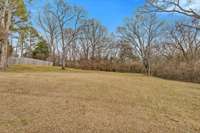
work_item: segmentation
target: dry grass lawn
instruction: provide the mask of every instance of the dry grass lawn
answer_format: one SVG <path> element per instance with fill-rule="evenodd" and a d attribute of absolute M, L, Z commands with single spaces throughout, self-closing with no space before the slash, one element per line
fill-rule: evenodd
<path fill-rule="evenodd" d="M 136 74 L 108 73 L 104 72 L 97 72 L 74 70 L 69 69 L 63 72 L 55 68 L 50 72 L 34 69 L 34 71 L 28 72 L 28 68 L 26 65 L 27 71 L 20 71 L 21 66 L 17 66 L 4 73 L 0 73 L 0 133 L 200 133 L 200 85 L 196 84 L 165 80 L 156 78 L 149 78 L 142 75 Z"/>

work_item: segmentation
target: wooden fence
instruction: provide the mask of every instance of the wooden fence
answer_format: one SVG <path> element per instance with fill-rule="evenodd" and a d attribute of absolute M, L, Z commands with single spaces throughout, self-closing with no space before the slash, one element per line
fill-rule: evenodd
<path fill-rule="evenodd" d="M 19 64 L 35 65 L 50 66 L 54 65 L 53 64 L 52 62 L 39 60 L 30 58 L 24 58 L 10 57 L 8 60 L 8 65 Z"/>

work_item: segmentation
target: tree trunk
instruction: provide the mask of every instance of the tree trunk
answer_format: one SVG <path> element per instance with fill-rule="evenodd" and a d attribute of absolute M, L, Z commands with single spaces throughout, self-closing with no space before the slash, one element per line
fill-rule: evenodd
<path fill-rule="evenodd" d="M 55 52 L 55 48 L 53 48 L 52 57 L 53 66 L 57 65 L 56 64 L 56 59 L 55 54 L 56 56 Z"/>
<path fill-rule="evenodd" d="M 65 49 L 63 49 L 62 58 L 62 64 L 61 64 L 62 66 L 62 70 L 65 70 L 65 64 L 66 66 L 65 57 Z"/>
<path fill-rule="evenodd" d="M 3 12 L 3 18 L 1 22 L 1 27 L 3 28 L 5 35 L 5 37 L 2 42 L 3 42 L 2 45 L 1 63 L 1 65 L 0 66 L 3 71 L 5 71 L 8 65 L 7 63 L 8 61 L 7 54 L 8 56 L 8 39 L 10 30 L 11 22 L 12 14 L 11 9 L 7 8 L 8 5 L 9 7 L 9 1 L 7 0 L 5 2 L 5 6 Z"/>
<path fill-rule="evenodd" d="M 50 45 L 51 49 L 50 47 L 51 51 L 51 61 L 53 62 L 53 66 L 57 65 L 56 64 L 56 59 L 55 55 L 56 57 L 55 51 L 54 40 L 52 36 L 50 41 L 51 45 L 50 43 L 51 47 Z"/>
<path fill-rule="evenodd" d="M 149 66 L 148 65 L 147 76 L 151 76 L 151 67 Z"/>
<path fill-rule="evenodd" d="M 2 71 L 5 71 L 7 67 L 7 55 L 8 47 L 8 43 L 6 39 L 5 41 L 3 41 L 2 49 L 1 60 L 1 65 L 0 66 Z"/>
<path fill-rule="evenodd" d="M 146 76 L 151 76 L 151 68 L 150 59 L 148 59 L 144 58 L 143 60 L 143 64 L 145 69 L 146 74 L 148 75 Z"/>
<path fill-rule="evenodd" d="M 148 61 L 148 71 L 147 75 L 150 76 L 151 76 L 151 63 L 149 58 Z"/>
<path fill-rule="evenodd" d="M 22 41 L 21 48 L 21 59 L 23 57 L 24 51 L 24 45 Z"/>
<path fill-rule="evenodd" d="M 65 70 L 65 59 L 62 54 L 62 70 Z"/>

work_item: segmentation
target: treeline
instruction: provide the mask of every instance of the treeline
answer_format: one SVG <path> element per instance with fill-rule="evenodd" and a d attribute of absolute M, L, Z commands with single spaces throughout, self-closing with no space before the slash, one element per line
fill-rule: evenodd
<path fill-rule="evenodd" d="M 1 47 L 5 46 L 5 39 L 13 47 L 12 54 L 15 56 L 23 56 L 46 60 L 52 61 L 54 65 L 59 65 L 64 69 L 68 67 L 107 71 L 132 72 L 145 73 L 150 76 L 151 75 L 158 76 L 164 78 L 187 81 L 200 82 L 200 27 L 199 23 L 200 17 L 200 13 L 198 9 L 195 10 L 194 1 L 188 1 L 188 3 L 183 5 L 184 1 L 164 0 L 146 0 L 144 6 L 139 8 L 133 15 L 125 19 L 124 24 L 118 27 L 116 33 L 110 33 L 98 20 L 88 17 L 86 11 L 81 7 L 74 5 L 63 0 L 53 0 L 46 4 L 38 14 L 37 21 L 38 26 L 34 28 L 27 19 L 19 23 L 12 23 L 13 27 L 19 27 L 14 30 L 14 28 L 9 30 L 14 34 L 5 37 L 5 30 L 1 31 Z M 163 13 L 172 13 L 181 19 L 169 23 L 169 18 L 163 18 Z M 13 38 L 18 42 L 15 46 L 11 43 Z M 5 60 L 5 55 L 1 53 L 1 60 Z M 13 14 L 13 18 L 20 18 L 16 16 L 16 14 Z M 16 8 L 20 10 L 25 8 Z"/>

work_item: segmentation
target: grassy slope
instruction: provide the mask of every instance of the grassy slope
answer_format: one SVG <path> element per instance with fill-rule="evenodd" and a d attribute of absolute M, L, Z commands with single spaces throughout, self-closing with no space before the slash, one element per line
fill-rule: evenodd
<path fill-rule="evenodd" d="M 71 69 L 67 69 L 65 73 L 61 73 L 59 68 L 48 67 L 48 70 L 55 73 L 46 72 L 47 67 L 14 66 L 9 69 L 10 73 L 0 73 L 0 129 L 1 133 L 42 133 L 89 132 L 110 132 L 151 133 L 200 133 L 200 85 L 196 84 L 173 81 L 169 81 L 156 78 L 149 78 L 142 75 L 134 74 L 109 73 L 101 72 L 91 72 Z M 37 73 L 31 73 L 26 71 L 37 72 Z M 23 71 L 25 67 L 27 70 Z M 46 73 L 38 73 L 39 72 L 44 72 Z"/>
<path fill-rule="evenodd" d="M 10 65 L 7 71 L 8 72 L 24 73 L 25 72 L 81 72 L 81 70 L 74 69 L 70 68 L 66 68 L 66 70 L 62 70 L 61 67 L 44 66 L 39 66 L 25 65 L 12 65 L 11 67 Z"/>

